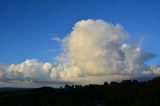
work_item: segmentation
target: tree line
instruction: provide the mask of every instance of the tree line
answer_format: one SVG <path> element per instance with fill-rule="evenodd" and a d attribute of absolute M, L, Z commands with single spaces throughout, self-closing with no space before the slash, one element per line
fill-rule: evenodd
<path fill-rule="evenodd" d="M 0 90 L 0 106 L 118 106 L 116 105 L 125 106 L 160 106 L 160 77 L 158 77 L 148 81 L 139 82 L 135 80 L 125 80 L 121 82 L 110 82 L 112 83 L 105 82 L 103 85 L 93 84 L 83 86 L 81 85 L 65 85 L 64 88 L 54 88 L 46 87 L 30 89 L 22 89 L 12 90 L 8 90 L 4 91 Z"/>

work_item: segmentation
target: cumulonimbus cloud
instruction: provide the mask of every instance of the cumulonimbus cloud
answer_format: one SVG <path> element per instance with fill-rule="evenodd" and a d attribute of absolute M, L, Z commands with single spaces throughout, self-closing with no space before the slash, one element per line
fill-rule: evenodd
<path fill-rule="evenodd" d="M 103 83 L 104 81 L 119 80 L 132 78 L 136 78 L 151 75 L 160 75 L 160 67 L 158 66 L 152 67 L 144 65 L 146 61 L 156 56 L 155 54 L 147 52 L 142 51 L 138 44 L 131 44 L 125 43 L 129 35 L 127 34 L 122 26 L 118 24 L 115 25 L 101 20 L 93 20 L 89 19 L 87 20 L 83 20 L 76 23 L 73 28 L 69 35 L 64 38 L 61 42 L 63 46 L 63 53 L 56 57 L 56 59 L 61 60 L 60 64 L 55 65 L 51 63 L 44 63 L 34 59 L 27 60 L 23 62 L 18 64 L 4 65 L 0 65 L 0 78 L 1 82 L 7 82 L 16 80 L 20 81 L 43 82 L 51 82 L 56 81 L 73 82 L 82 84 L 95 83 Z"/>

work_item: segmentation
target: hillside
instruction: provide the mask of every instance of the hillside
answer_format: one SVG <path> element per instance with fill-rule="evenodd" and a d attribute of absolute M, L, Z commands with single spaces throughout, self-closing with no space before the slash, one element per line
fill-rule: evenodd
<path fill-rule="evenodd" d="M 1 88 L 0 91 L 0 106 L 118 106 L 116 105 L 125 106 L 160 106 L 160 99 L 159 101 L 160 95 L 160 77 L 159 77 L 152 80 L 144 82 L 139 82 L 135 80 L 126 80 L 119 83 L 117 82 L 111 82 L 109 85 L 106 81 L 103 85 L 88 85 L 84 86 L 78 85 L 67 85 L 66 84 L 64 88 L 54 88 L 46 87 L 30 89 L 10 88 Z"/>

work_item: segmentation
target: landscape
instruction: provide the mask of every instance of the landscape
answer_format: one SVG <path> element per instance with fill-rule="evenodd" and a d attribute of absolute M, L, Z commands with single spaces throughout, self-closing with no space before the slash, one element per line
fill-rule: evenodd
<path fill-rule="evenodd" d="M 160 0 L 0 0 L 0 106 L 118 106 L 160 106 L 160 41 L 160 19 Z"/>
<path fill-rule="evenodd" d="M 160 90 L 160 77 L 158 77 L 151 80 L 142 82 L 139 82 L 135 80 L 125 80 L 121 82 L 111 82 L 110 84 L 106 82 L 102 85 L 93 84 L 89 85 L 81 86 L 83 85 L 66 85 L 62 88 L 53 88 L 49 87 L 35 88 L 30 88 L 26 89 L 22 88 L 1 88 L 0 91 L 0 105 L 5 106 L 57 106 L 118 106 L 116 105 L 123 106 L 159 106 L 160 102 L 159 100 Z"/>

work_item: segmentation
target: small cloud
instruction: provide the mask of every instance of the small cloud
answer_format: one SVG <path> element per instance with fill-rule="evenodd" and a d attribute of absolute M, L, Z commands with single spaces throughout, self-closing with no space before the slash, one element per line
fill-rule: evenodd
<path fill-rule="evenodd" d="M 47 52 L 52 52 L 63 51 L 63 49 L 48 49 Z"/>
<path fill-rule="evenodd" d="M 58 37 L 54 37 L 53 36 L 52 41 L 62 42 L 62 39 Z"/>

